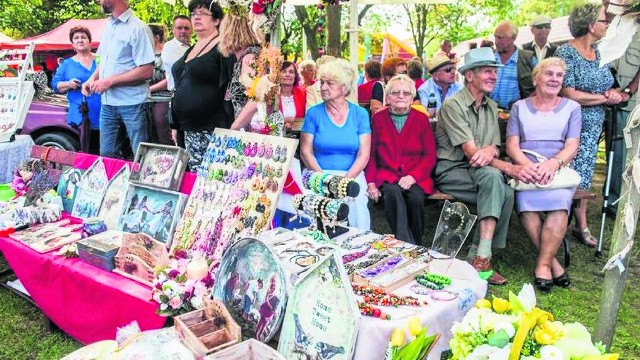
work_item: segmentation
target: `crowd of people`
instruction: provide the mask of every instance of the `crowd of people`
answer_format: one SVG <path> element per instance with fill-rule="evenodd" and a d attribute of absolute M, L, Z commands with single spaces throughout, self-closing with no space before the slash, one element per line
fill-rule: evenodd
<path fill-rule="evenodd" d="M 619 88 L 608 66 L 599 66 L 600 56 L 595 43 L 605 35 L 609 20 L 603 6 L 591 3 L 575 6 L 567 22 L 573 39 L 559 47 L 547 42 L 552 19 L 539 15 L 530 22 L 534 40 L 520 48 L 514 45 L 519 29 L 509 21 L 500 22 L 494 30 L 495 44 L 488 42 L 472 49 L 461 59 L 451 52 L 451 42 L 443 40 L 440 51 L 426 62 L 427 80 L 423 80 L 423 63 L 418 59 L 388 58 L 381 62 L 371 59 L 364 66 L 364 78 L 357 87 L 358 70 L 344 59 L 325 56 L 297 64 L 284 60 L 279 72 L 277 107 L 287 130 L 299 122 L 300 158 L 307 169 L 347 176 L 360 184 L 361 193 L 350 205 L 349 225 L 368 231 L 371 225 L 368 201 L 383 200 L 386 218 L 394 234 L 401 240 L 421 244 L 424 231 L 424 198 L 438 190 L 477 207 L 478 224 L 467 260 L 479 271 L 493 270 L 488 282 L 501 285 L 508 281 L 491 266 L 492 248 L 505 248 L 513 204 L 530 239 L 539 252 L 534 274 L 536 286 L 543 291 L 570 286 L 570 278 L 555 256 L 568 226 L 570 205 L 576 188 L 515 192 L 505 181 L 505 176 L 527 183 L 550 184 L 559 169 L 570 164 L 581 174 L 580 189 L 591 188 L 598 142 L 605 116 L 604 106 L 627 102 L 635 90 Z M 90 49 L 91 35 L 86 28 L 73 28 L 69 36 L 77 55 L 64 61 L 53 79 L 54 90 L 69 94 L 70 108 L 69 122 L 76 125 L 82 122 L 73 107 L 83 101 L 89 101 L 91 129 L 100 129 L 100 155 L 121 158 L 122 145 L 127 138 L 134 150 L 142 140 L 184 146 L 190 155 L 189 168 L 197 170 L 214 128 L 264 132 L 264 115 L 259 102 L 247 95 L 264 39 L 243 11 L 224 11 L 216 1 L 191 0 L 188 6 L 190 17 L 178 16 L 173 20 L 173 39 L 164 44 L 166 29 L 145 25 L 130 11 L 127 0 L 100 0 L 110 19 L 98 49 L 99 64 Z M 596 246 L 587 223 L 585 200 L 576 212 L 575 234 L 585 245 Z M 499 117 L 509 113 L 505 146 L 508 159 L 503 156 Z M 192 30 L 197 40 L 191 44 Z"/>

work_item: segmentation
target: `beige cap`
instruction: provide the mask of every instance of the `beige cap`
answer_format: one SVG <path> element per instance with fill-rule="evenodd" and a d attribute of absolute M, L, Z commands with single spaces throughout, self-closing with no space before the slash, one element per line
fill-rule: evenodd
<path fill-rule="evenodd" d="M 538 15 L 532 19 L 530 25 L 533 26 L 547 24 L 551 24 L 551 17 L 550 17 L 546 15 Z"/>
<path fill-rule="evenodd" d="M 434 72 L 445 65 L 454 64 L 454 61 L 449 58 L 448 56 L 443 53 L 438 54 L 428 61 L 427 66 L 428 72 L 432 74 Z"/>

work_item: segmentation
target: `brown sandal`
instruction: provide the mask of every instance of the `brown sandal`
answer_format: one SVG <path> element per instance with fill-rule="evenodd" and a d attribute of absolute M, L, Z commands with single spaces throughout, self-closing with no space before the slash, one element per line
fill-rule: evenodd
<path fill-rule="evenodd" d="M 580 231 L 573 229 L 572 234 L 584 245 L 592 248 L 597 245 L 597 240 L 591 233 L 589 228 L 585 228 Z"/>

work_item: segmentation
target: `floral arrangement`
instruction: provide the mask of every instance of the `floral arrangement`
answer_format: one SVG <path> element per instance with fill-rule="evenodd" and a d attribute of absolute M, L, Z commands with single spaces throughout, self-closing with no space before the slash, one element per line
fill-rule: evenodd
<path fill-rule="evenodd" d="M 606 354 L 603 344 L 593 344 L 588 330 L 581 323 L 564 323 L 554 320 L 553 315 L 536 307 L 535 292 L 531 284 L 525 284 L 517 296 L 510 291 L 509 300 L 494 297 L 491 301 L 484 299 L 478 301 L 475 308 L 471 309 L 461 321 L 455 323 L 451 330 L 453 337 L 449 342 L 453 355 L 452 359 L 526 360 L 542 359 L 547 360 L 618 360 L 618 354 Z"/>
<path fill-rule="evenodd" d="M 254 0 L 251 7 L 251 12 L 255 25 L 259 28 L 265 33 L 270 33 L 273 29 L 275 25 L 277 16 L 280 12 L 283 2 L 283 0 Z"/>
<path fill-rule="evenodd" d="M 153 300 L 159 303 L 158 314 L 164 316 L 174 316 L 188 312 L 195 309 L 201 309 L 204 305 L 204 298 L 209 295 L 214 283 L 215 282 L 208 271 L 203 279 L 196 279 L 188 275 L 188 269 L 190 260 L 185 250 L 176 250 L 168 264 L 164 267 L 156 271 L 156 277 L 154 283 L 152 295 Z"/>
<path fill-rule="evenodd" d="M 395 328 L 391 336 L 390 342 L 385 352 L 385 360 L 414 360 L 425 359 L 428 354 L 439 337 L 439 334 L 426 336 L 427 328 L 422 326 L 419 318 L 415 316 L 408 319 L 407 327 L 412 339 L 405 343 L 405 328 Z"/>

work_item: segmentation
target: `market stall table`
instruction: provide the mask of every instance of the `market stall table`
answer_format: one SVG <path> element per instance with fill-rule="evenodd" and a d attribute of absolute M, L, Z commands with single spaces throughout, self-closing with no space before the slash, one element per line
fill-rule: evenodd
<path fill-rule="evenodd" d="M 107 339 L 111 340 L 115 338 L 117 328 L 136 320 L 142 330 L 162 328 L 167 318 L 155 314 L 158 304 L 151 299 L 151 288 L 111 272 L 107 272 L 77 259 L 70 259 L 48 253 L 40 254 L 26 246 L 10 238 L 0 237 L 0 248 L 7 261 L 34 301 L 47 317 L 66 333 L 85 344 Z"/>
<path fill-rule="evenodd" d="M 8 142 L 0 143 L 0 157 L 3 161 L 0 164 L 0 183 L 10 183 L 13 179 L 13 175 L 15 170 L 21 163 L 30 158 L 30 153 L 34 143 L 30 135 L 17 135 L 14 141 Z"/>

